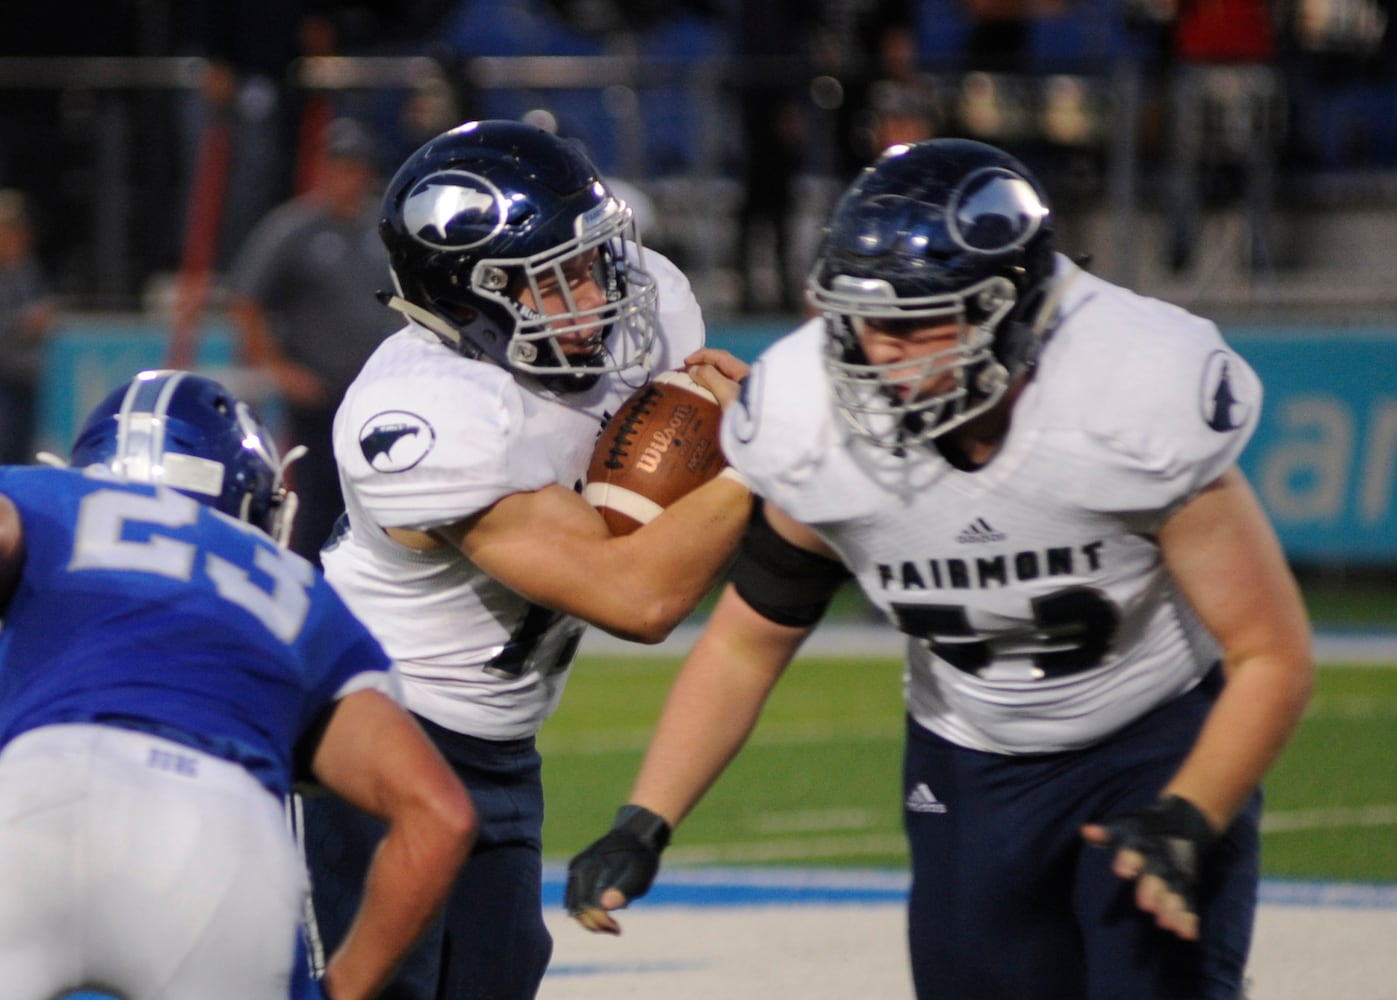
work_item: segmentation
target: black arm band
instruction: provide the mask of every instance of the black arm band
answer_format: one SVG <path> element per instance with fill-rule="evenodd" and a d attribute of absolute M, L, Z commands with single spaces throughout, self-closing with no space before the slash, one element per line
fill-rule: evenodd
<path fill-rule="evenodd" d="M 313 771 L 313 761 L 323 736 L 340 702 L 336 700 L 321 710 L 319 714 L 315 717 L 293 749 L 293 781 L 300 785 L 318 786 L 319 782 Z"/>
<path fill-rule="evenodd" d="M 806 627 L 819 622 L 834 595 L 851 576 L 843 564 L 792 544 L 777 533 L 767 521 L 761 501 L 757 499 L 729 578 L 743 600 L 764 617 L 778 624 L 791 627 Z"/>

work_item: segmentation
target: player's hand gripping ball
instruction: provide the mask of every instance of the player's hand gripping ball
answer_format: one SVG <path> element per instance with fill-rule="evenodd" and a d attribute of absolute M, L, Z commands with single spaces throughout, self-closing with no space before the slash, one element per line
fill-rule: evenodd
<path fill-rule="evenodd" d="M 721 410 L 714 396 L 682 371 L 664 371 L 626 400 L 605 427 L 596 444 L 587 473 L 584 497 L 599 510 L 613 535 L 624 535 L 640 527 L 681 497 L 718 475 L 726 465 L 718 441 Z"/>

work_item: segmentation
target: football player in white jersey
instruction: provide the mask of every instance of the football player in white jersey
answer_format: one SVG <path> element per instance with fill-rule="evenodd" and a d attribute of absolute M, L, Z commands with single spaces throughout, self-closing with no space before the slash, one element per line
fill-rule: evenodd
<path fill-rule="evenodd" d="M 763 352 L 722 424 L 722 448 L 762 500 L 717 608 L 677 679 L 633 790 L 612 831 L 572 860 L 566 905 L 588 929 L 615 933 L 613 910 L 648 890 L 669 835 L 739 749 L 769 692 L 848 576 L 907 638 L 904 815 L 913 868 L 908 937 L 917 996 L 953 1000 L 1221 1000 L 1240 996 L 1257 892 L 1259 783 L 1300 719 L 1312 685 L 1309 625 L 1295 584 L 1267 520 L 1234 463 L 1256 424 L 1262 395 L 1256 375 L 1206 320 L 1099 280 L 1054 250 L 1052 217 L 1039 183 L 1017 160 L 981 142 L 941 139 L 890 149 L 852 184 L 833 213 L 812 277 L 809 296 L 822 314 Z"/>
<path fill-rule="evenodd" d="M 607 417 L 656 372 L 683 367 L 721 399 L 733 400 L 746 366 L 728 353 L 705 349 L 703 320 L 687 280 L 671 262 L 642 248 L 628 207 L 613 195 L 580 149 L 538 128 L 505 120 L 465 124 L 426 143 L 402 165 L 386 190 L 380 230 L 388 249 L 396 293 L 386 299 L 408 322 L 369 358 L 338 409 L 334 434 L 348 518 L 322 555 L 327 578 L 393 657 L 404 680 L 406 701 L 470 789 L 481 818 L 481 836 L 437 926 L 398 973 L 389 996 L 419 1000 L 449 997 L 532 998 L 552 952 L 541 908 L 542 794 L 535 734 L 558 703 L 585 622 L 645 643 L 662 640 L 719 580 L 750 516 L 751 493 L 729 477 L 702 486 L 629 536 L 613 537 L 578 488 Z M 332 799 L 305 802 L 307 844 L 318 925 L 328 947 L 340 940 L 380 832 L 376 822 Z"/>

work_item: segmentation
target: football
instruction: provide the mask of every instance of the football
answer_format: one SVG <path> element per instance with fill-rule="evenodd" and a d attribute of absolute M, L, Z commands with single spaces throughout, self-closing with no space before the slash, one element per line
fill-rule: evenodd
<path fill-rule="evenodd" d="M 595 446 L 588 469 L 584 497 L 600 511 L 613 535 L 624 535 L 649 522 L 671 503 L 719 474 L 725 465 L 718 439 L 721 410 L 714 396 L 681 370 L 662 373 L 629 397 L 605 426 Z"/>

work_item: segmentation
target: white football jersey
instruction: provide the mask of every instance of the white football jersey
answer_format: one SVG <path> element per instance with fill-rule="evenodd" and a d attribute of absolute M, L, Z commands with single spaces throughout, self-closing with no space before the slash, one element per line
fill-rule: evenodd
<path fill-rule="evenodd" d="M 704 323 L 686 277 L 662 255 L 646 250 L 644 263 L 659 287 L 660 332 L 648 363 L 602 377 L 594 387 L 582 393 L 554 394 L 491 363 L 464 358 L 414 323 L 384 341 L 347 391 L 335 418 L 334 443 L 350 528 L 322 557 L 327 578 L 393 657 L 403 678 L 407 707 L 449 729 L 489 739 L 513 739 L 533 735 L 556 706 L 584 624 L 577 620 L 531 603 L 484 573 L 455 549 L 415 552 L 391 540 L 384 528 L 429 529 L 462 520 L 509 494 L 536 490 L 553 483 L 579 488 L 603 422 L 653 373 L 677 367 L 704 343 Z"/>
<path fill-rule="evenodd" d="M 976 471 L 957 470 L 929 445 L 900 456 L 853 435 L 833 404 L 823 363 L 824 321 L 812 320 L 762 353 L 748 381 L 741 406 L 729 407 L 721 430 L 724 453 L 760 495 L 819 533 L 841 556 L 870 600 L 909 636 L 905 688 L 909 712 L 924 726 L 960 746 L 997 753 L 1048 752 L 1087 745 L 1194 686 L 1217 659 L 1218 649 L 1171 582 L 1155 537 L 1166 516 L 1233 465 L 1257 423 L 1262 389 L 1252 369 L 1227 346 L 1213 323 L 1077 271 L 1065 293 L 1035 374 L 1016 404 L 1007 437 L 991 461 Z M 1060 256 L 1059 281 L 1076 267 Z"/>

